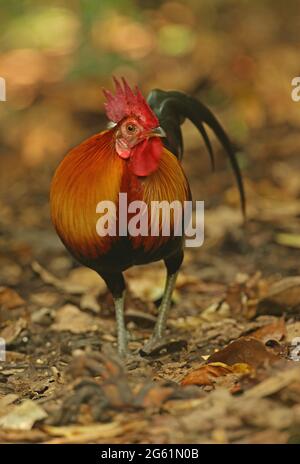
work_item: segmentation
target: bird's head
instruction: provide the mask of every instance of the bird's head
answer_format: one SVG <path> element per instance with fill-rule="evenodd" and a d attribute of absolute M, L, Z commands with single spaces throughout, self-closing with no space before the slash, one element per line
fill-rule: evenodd
<path fill-rule="evenodd" d="M 137 87 L 134 92 L 123 77 L 122 84 L 114 78 L 116 89 L 115 96 L 110 91 L 104 90 L 104 94 L 107 100 L 105 107 L 107 115 L 113 125 L 114 141 L 116 154 L 124 160 L 128 160 L 130 168 L 136 176 L 148 176 L 158 168 L 160 157 L 163 149 L 161 138 L 165 136 L 163 129 L 159 126 L 159 122 L 156 116 Z"/>

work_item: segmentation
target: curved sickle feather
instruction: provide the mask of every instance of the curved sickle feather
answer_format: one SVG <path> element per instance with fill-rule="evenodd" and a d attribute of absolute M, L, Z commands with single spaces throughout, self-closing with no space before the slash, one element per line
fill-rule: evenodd
<path fill-rule="evenodd" d="M 211 111 L 203 104 L 194 98 L 177 91 L 164 91 L 157 89 L 151 91 L 147 99 L 150 106 L 156 114 L 159 120 L 161 126 L 165 131 L 167 135 L 166 146 L 181 160 L 183 153 L 183 142 L 182 138 L 181 125 L 187 117 L 192 122 L 201 134 L 203 138 L 211 160 L 212 167 L 214 168 L 214 155 L 212 147 L 203 123 L 210 127 L 213 131 L 228 155 L 236 180 L 240 196 L 241 206 L 244 218 L 246 215 L 246 202 L 243 182 L 241 172 L 236 158 L 235 151 L 226 133 L 221 125 Z"/>

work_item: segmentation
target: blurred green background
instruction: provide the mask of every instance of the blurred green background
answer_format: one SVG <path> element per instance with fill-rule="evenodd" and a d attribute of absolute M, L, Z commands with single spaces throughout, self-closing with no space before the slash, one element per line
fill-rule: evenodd
<path fill-rule="evenodd" d="M 240 150 L 239 158 L 246 180 L 249 219 L 283 221 L 286 211 L 291 215 L 285 225 L 298 227 L 300 184 L 298 173 L 300 166 L 300 104 L 291 100 L 291 79 L 300 74 L 299 36 L 300 26 L 299 0 L 256 0 L 113 0 L 26 0 L 0 1 L 0 75 L 7 80 L 7 102 L 0 102 L 0 218 L 2 227 L 11 233 L 16 221 L 25 230 L 51 230 L 48 203 L 49 186 L 54 169 L 69 149 L 90 135 L 105 128 L 106 120 L 103 110 L 102 87 L 112 88 L 112 75 L 125 76 L 131 84 L 138 84 L 145 94 L 154 87 L 183 90 L 198 97 L 214 111 Z M 184 163 L 196 199 L 205 199 L 207 208 L 225 204 L 235 209 L 218 214 L 213 210 L 212 219 L 207 213 L 207 226 L 219 216 L 219 223 L 208 230 L 208 235 L 216 233 L 219 241 L 224 236 L 223 229 L 240 223 L 240 214 L 237 210 L 238 196 L 224 154 L 219 149 L 216 172 L 212 177 L 202 141 L 190 124 L 184 127 L 186 154 Z M 41 236 L 37 235 L 36 243 L 41 243 Z M 18 227 L 13 233 L 21 233 Z"/>
<path fill-rule="evenodd" d="M 299 49 L 300 12 L 298 0 L 289 0 L 288 5 L 283 0 L 236 0 L 138 1 L 130 0 L 8 1 L 0 0 L 0 29 L 1 33 L 0 74 L 7 82 L 7 102 L 1 105 L 1 152 L 16 151 L 26 164 L 37 165 L 49 157 L 61 157 L 66 149 L 86 135 L 102 127 L 101 113 L 103 109 L 102 86 L 111 87 L 111 74 L 126 75 L 130 82 L 139 84 L 145 92 L 155 87 L 180 89 L 200 96 L 206 103 L 218 109 L 220 115 L 225 111 L 227 128 L 238 141 L 245 142 L 251 130 L 255 130 L 266 124 L 300 124 L 300 110 L 290 99 L 290 81 L 293 76 L 300 74 Z"/>

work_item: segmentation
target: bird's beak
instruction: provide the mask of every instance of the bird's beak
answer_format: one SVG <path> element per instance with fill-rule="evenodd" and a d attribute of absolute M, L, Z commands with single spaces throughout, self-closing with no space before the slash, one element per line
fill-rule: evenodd
<path fill-rule="evenodd" d="M 157 127 L 150 131 L 149 134 L 150 137 L 166 137 L 166 134 L 163 128 L 159 126 L 160 127 Z"/>

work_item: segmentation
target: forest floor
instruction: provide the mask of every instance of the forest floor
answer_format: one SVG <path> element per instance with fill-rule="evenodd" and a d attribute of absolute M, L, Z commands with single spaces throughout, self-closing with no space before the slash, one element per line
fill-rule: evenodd
<path fill-rule="evenodd" d="M 297 198 L 300 188 L 297 172 L 298 157 L 291 158 L 289 166 L 283 162 L 280 153 L 271 162 L 269 153 L 260 159 L 259 172 L 255 161 L 246 171 L 246 186 L 248 201 L 248 222 L 244 228 L 238 205 L 238 197 L 227 167 L 223 162 L 216 173 L 210 173 L 206 158 L 190 150 L 185 167 L 190 179 L 195 199 L 205 199 L 207 207 L 205 216 L 206 234 L 204 246 L 199 249 L 187 249 L 168 324 L 168 343 L 150 356 L 124 366 L 116 354 L 116 332 L 112 300 L 103 283 L 93 271 L 78 266 L 64 249 L 55 234 L 49 220 L 48 193 L 52 168 L 36 168 L 25 172 L 14 159 L 2 161 L 12 174 L 7 181 L 2 169 L 1 181 L 3 192 L 1 203 L 3 229 L 0 236 L 0 304 L 1 308 L 0 337 L 6 341 L 6 359 L 0 362 L 0 442 L 86 443 L 300 443 L 300 437 L 300 333 L 299 217 L 300 204 Z M 129 287 L 126 306 L 126 322 L 131 333 L 130 350 L 138 351 L 150 335 L 157 313 L 157 302 L 161 296 L 164 280 L 164 267 L 160 263 L 132 269 L 126 273 Z"/>

